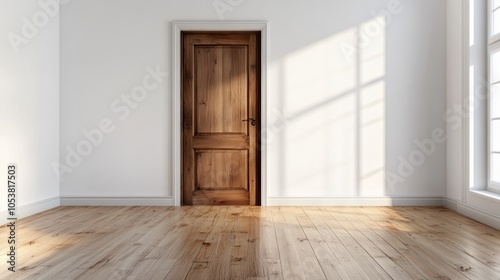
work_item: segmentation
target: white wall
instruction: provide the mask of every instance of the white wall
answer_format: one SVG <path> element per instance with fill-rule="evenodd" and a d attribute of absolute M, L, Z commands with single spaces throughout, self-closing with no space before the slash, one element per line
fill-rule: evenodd
<path fill-rule="evenodd" d="M 446 2 L 433 0 L 411 1 L 407 0 L 339 1 L 242 0 L 229 2 L 238 4 L 223 14 L 223 20 L 267 20 L 270 24 L 270 88 L 269 101 L 271 105 L 270 169 L 271 177 L 268 192 L 271 197 L 441 197 L 446 195 L 446 144 L 426 141 L 434 130 L 447 130 L 442 116 L 446 109 Z M 62 9 L 60 34 L 61 48 L 61 116 L 60 161 L 68 168 L 62 173 L 61 197 L 168 197 L 172 195 L 171 176 L 171 81 L 169 75 L 126 115 L 111 109 L 116 99 L 128 94 L 148 75 L 147 66 L 171 72 L 171 21 L 176 20 L 221 20 L 213 4 L 228 1 L 169 1 L 151 0 L 143 1 L 72 1 Z M 103 119 L 112 122 L 113 131 L 96 138 L 95 145 L 87 146 L 82 130 L 95 130 Z M 419 151 L 416 140 L 428 143 L 428 156 Z M 80 159 L 67 151 L 78 149 L 87 154 Z M 384 178 L 389 171 L 397 183 L 387 184 Z M 390 17 L 376 16 L 379 10 L 391 10 Z M 352 52 L 355 46 L 360 46 L 360 53 Z"/>
<path fill-rule="evenodd" d="M 18 163 L 18 216 L 25 216 L 59 205 L 59 182 L 52 169 L 51 164 L 59 158 L 59 21 L 56 13 L 50 16 L 38 5 L 38 1 L 0 1 L 0 33 L 2 37 L 0 42 L 0 176 L 3 184 L 7 177 L 7 164 L 12 163 Z M 0 195 L 2 218 L 6 210 L 7 189 L 2 187 Z M 35 22 L 32 16 L 36 16 Z"/>

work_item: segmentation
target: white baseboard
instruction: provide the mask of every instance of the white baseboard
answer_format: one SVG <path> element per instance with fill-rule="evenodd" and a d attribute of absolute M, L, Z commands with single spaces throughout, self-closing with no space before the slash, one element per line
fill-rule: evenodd
<path fill-rule="evenodd" d="M 443 207 L 447 208 L 456 212 L 458 212 L 458 201 L 448 198 L 443 198 Z"/>
<path fill-rule="evenodd" d="M 27 217 L 56 207 L 60 206 L 60 198 L 58 196 L 46 199 L 36 202 L 24 205 L 17 207 L 16 212 L 16 217 L 19 219 Z M 7 217 L 7 210 L 0 212 L 0 216 L 3 217 Z"/>
<path fill-rule="evenodd" d="M 477 221 L 497 229 L 500 230 L 500 216 L 482 210 L 459 201 L 454 200 L 449 198 L 443 198 L 443 205 L 448 208 Z"/>
<path fill-rule="evenodd" d="M 173 197 L 61 197 L 61 206 L 174 206 Z"/>
<path fill-rule="evenodd" d="M 442 197 L 314 197 L 316 198 L 308 197 L 268 197 L 268 206 L 443 206 L 443 201 Z"/>

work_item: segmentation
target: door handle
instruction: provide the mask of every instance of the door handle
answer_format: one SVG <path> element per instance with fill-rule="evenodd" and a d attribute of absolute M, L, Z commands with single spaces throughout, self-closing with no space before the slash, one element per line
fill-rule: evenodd
<path fill-rule="evenodd" d="M 256 119 L 254 118 L 250 118 L 248 119 L 242 120 L 243 122 L 248 121 L 249 121 L 252 126 L 256 126 Z"/>

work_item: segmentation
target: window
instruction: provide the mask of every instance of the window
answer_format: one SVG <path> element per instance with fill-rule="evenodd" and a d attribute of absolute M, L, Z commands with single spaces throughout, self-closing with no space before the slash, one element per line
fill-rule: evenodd
<path fill-rule="evenodd" d="M 489 129 L 489 147 L 488 160 L 489 171 L 488 190 L 499 193 L 500 191 L 500 0 L 489 0 L 488 15 L 489 20 L 488 43 L 489 71 L 489 84 L 490 88 L 488 101 L 489 105 L 488 115 Z"/>

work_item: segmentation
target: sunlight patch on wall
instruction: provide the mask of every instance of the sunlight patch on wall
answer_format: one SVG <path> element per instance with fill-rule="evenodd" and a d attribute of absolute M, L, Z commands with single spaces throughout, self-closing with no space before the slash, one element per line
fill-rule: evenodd
<path fill-rule="evenodd" d="M 385 26 L 383 17 L 378 17 L 304 47 L 279 60 L 273 62 L 272 71 L 280 82 L 273 89 L 280 92 L 276 110 L 283 114 L 286 124 L 273 141 L 272 158 L 273 170 L 271 195 L 284 196 L 335 196 L 384 195 L 385 187 Z"/>
<path fill-rule="evenodd" d="M 380 195 L 380 192 L 384 190 L 385 186 L 385 82 L 380 81 L 372 85 L 364 88 L 361 90 L 360 107 L 360 162 L 360 194 L 365 195 Z"/>
<path fill-rule="evenodd" d="M 314 43 L 292 53 L 282 60 L 283 66 L 283 74 L 286 81 L 283 86 L 282 90 L 286 93 L 285 113 L 292 116 L 304 112 L 309 108 L 319 105 L 334 98 L 343 93 L 354 90 L 356 85 L 355 77 L 356 69 L 355 60 L 348 58 L 339 48 L 339 44 L 346 43 L 355 46 L 356 42 L 356 28 L 352 28 L 348 30 Z"/>
<path fill-rule="evenodd" d="M 383 18 L 379 17 L 360 25 L 360 30 L 361 38 L 370 38 L 366 47 L 359 49 L 360 86 L 359 99 L 360 108 L 359 131 L 360 148 L 359 153 L 359 195 L 378 195 L 383 194 L 385 187 L 385 71 L 386 67 L 385 62 L 385 28 Z"/>

